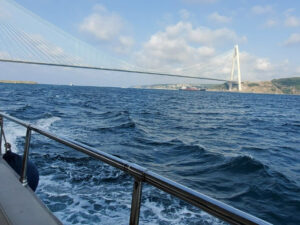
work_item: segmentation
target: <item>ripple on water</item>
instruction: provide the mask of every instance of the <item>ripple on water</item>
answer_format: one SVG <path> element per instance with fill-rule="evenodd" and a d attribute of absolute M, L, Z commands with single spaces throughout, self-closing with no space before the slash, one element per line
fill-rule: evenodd
<path fill-rule="evenodd" d="M 14 85 L 1 85 L 0 94 L 1 109 L 14 116 L 37 124 L 47 130 L 90 145 L 129 161 L 137 163 L 187 186 L 276 224 L 299 224 L 300 202 L 299 196 L 300 188 L 299 167 L 300 163 L 299 96 L 259 95 L 226 93 L 161 91 L 128 89 L 84 87 L 73 87 L 38 85 L 34 86 Z M 124 173 L 46 139 L 33 133 L 31 147 L 31 158 L 38 166 L 41 176 L 37 194 L 58 217 L 66 224 L 127 224 L 129 219 L 132 187 L 132 179 Z M 140 220 L 142 224 L 223 224 L 221 221 L 195 208 L 152 187 L 144 185 Z M 7 128 L 7 138 L 13 143 L 13 150 L 23 149 L 25 130 L 5 121 Z M 9 106 L 8 97 L 14 103 Z"/>

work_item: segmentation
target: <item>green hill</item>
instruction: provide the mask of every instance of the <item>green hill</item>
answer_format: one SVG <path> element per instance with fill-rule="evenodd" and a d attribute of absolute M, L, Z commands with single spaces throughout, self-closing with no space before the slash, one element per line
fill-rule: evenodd
<path fill-rule="evenodd" d="M 273 85 L 280 89 L 283 93 L 288 94 L 299 94 L 300 92 L 300 77 L 295 77 L 291 78 L 286 78 L 278 79 L 274 79 L 271 81 Z"/>

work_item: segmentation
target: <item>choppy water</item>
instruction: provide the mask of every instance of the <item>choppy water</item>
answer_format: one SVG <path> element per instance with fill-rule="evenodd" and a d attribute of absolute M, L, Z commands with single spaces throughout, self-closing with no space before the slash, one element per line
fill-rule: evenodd
<path fill-rule="evenodd" d="M 78 87 L 39 85 L 18 85 L 0 84 L 0 98 L 1 110 L 11 115 L 33 123 L 59 135 L 79 141 L 145 167 L 187 186 L 275 224 L 300 224 L 300 96 L 197 92 L 85 87 Z M 128 224 L 131 200 L 132 178 L 117 170 L 38 135 L 33 134 L 30 157 L 38 166 L 41 178 L 37 193 L 58 218 L 67 224 Z M 143 191 L 143 199 L 140 224 L 223 224 L 221 221 L 154 188 L 145 185 Z M 25 129 L 5 121 L 8 140 L 12 142 L 14 151 L 23 150 Z"/>

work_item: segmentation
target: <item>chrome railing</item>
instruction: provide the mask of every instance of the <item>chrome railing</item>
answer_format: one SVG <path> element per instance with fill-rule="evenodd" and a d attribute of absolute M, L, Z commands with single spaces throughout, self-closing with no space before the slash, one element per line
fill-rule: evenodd
<path fill-rule="evenodd" d="M 212 215 L 232 224 L 270 224 L 270 223 L 228 205 L 217 200 L 195 191 L 171 180 L 164 177 L 136 164 L 128 162 L 119 158 L 99 150 L 66 138 L 63 138 L 42 129 L 37 126 L 27 123 L 16 118 L 0 112 L 0 125 L 3 126 L 3 117 L 22 126 L 27 128 L 25 144 L 23 156 L 23 164 L 21 173 L 20 182 L 25 186 L 27 185 L 26 168 L 28 159 L 31 135 L 32 131 L 38 133 L 64 145 L 86 154 L 94 158 L 121 170 L 135 178 L 134 179 L 130 218 L 129 225 L 137 225 L 139 222 L 139 218 L 142 194 L 142 184 L 145 182 L 193 205 L 203 210 Z M 2 135 L 1 133 L 0 144 L 2 143 Z M 1 150 L 2 145 L 0 145 L 0 154 Z"/>

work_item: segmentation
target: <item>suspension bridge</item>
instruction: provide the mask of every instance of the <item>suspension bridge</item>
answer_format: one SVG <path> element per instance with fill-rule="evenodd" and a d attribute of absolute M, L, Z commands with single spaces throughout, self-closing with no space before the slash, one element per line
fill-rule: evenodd
<path fill-rule="evenodd" d="M 179 62 L 167 64 L 158 68 L 151 66 L 138 64 L 135 59 L 129 61 L 120 57 L 113 56 L 107 52 L 102 51 L 87 43 L 78 39 L 50 23 L 18 4 L 12 0 L 0 0 L 0 37 L 0 62 L 11 63 L 31 64 L 43 66 L 51 66 L 110 71 L 141 74 L 147 74 L 161 76 L 175 77 L 226 82 L 229 89 L 236 85 L 239 91 L 242 89 L 238 46 L 236 44 L 232 55 L 232 50 L 227 51 L 211 58 L 204 58 L 200 63 L 181 63 Z M 237 68 L 237 74 L 234 73 Z"/>

